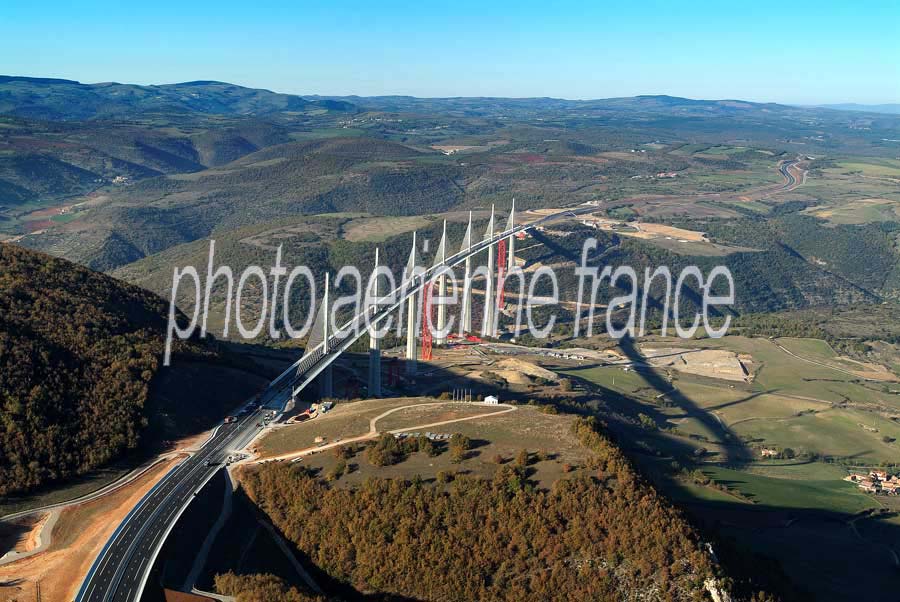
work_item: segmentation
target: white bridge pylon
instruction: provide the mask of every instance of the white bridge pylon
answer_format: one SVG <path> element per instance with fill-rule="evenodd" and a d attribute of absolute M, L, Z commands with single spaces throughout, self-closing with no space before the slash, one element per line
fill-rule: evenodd
<path fill-rule="evenodd" d="M 442 345 L 446 344 L 447 338 L 445 334 L 446 329 L 447 311 L 447 306 L 443 303 L 439 303 L 437 309 L 437 321 L 435 327 L 436 334 L 435 343 Z M 433 268 L 439 269 L 446 264 L 447 235 L 446 228 L 448 223 L 444 219 L 442 234 L 435 257 Z M 442 300 L 446 295 L 446 275 L 442 270 L 437 278 L 437 294 Z M 422 319 L 430 320 L 429 316 Z"/>
<path fill-rule="evenodd" d="M 367 331 L 373 340 L 370 344 L 370 396 L 375 388 L 380 392 L 380 366 L 374 371 L 372 362 L 380 361 L 380 335 L 374 330 L 391 316 L 406 309 L 406 346 L 407 374 L 414 374 L 416 365 L 417 335 L 421 330 L 421 296 L 425 287 L 440 287 L 441 274 L 456 266 L 465 265 L 465 273 L 460 321 L 460 333 L 471 332 L 472 312 L 472 278 L 480 274 L 485 276 L 484 315 L 481 331 L 483 335 L 495 334 L 497 310 L 495 306 L 496 245 L 502 240 L 507 239 L 508 256 L 504 258 L 508 267 L 514 267 L 514 236 L 530 229 L 597 209 L 592 207 L 564 211 L 547 216 L 526 225 L 515 225 L 515 210 L 513 205 L 504 230 L 496 234 L 493 206 L 483 241 L 472 243 L 472 214 L 459 252 L 447 257 L 446 223 L 433 267 L 424 270 L 419 264 L 414 232 L 413 245 L 400 285 L 379 298 L 374 306 L 367 306 L 337 329 L 324 317 L 331 314 L 328 298 L 329 277 L 326 273 L 326 290 L 304 355 L 269 385 L 269 391 L 290 388 L 293 399 L 321 374 L 325 375 L 320 390 L 321 396 L 332 395 L 330 365 Z M 472 259 L 484 250 L 488 252 L 487 269 L 482 266 L 472 271 Z M 446 326 L 446 313 L 441 317 L 440 312 L 435 326 Z M 378 383 L 374 388 L 373 382 L 376 371 Z"/>

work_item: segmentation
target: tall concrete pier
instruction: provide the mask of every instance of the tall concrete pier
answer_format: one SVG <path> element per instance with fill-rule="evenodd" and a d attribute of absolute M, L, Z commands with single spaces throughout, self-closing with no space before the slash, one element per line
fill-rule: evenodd
<path fill-rule="evenodd" d="M 491 244 L 488 248 L 488 252 L 487 275 L 485 281 L 484 307 L 482 329 L 482 336 L 493 336 L 495 327 L 494 275 L 495 273 L 495 245 Z M 485 235 L 485 241 L 493 238 L 495 225 L 494 206 L 492 205 L 490 218 Z"/>
<path fill-rule="evenodd" d="M 369 359 L 368 392 L 369 397 L 380 397 L 382 393 L 381 390 L 381 362 L 380 339 L 377 335 L 377 329 L 374 325 L 369 327 Z M 377 300 L 380 295 L 379 279 L 377 276 L 377 272 L 379 265 L 379 249 L 376 247 L 374 269 L 370 284 L 371 289 L 370 291 L 372 298 L 376 300 L 371 307 L 371 315 L 375 315 L 378 310 Z"/>
<path fill-rule="evenodd" d="M 465 271 L 463 285 L 463 296 L 461 302 L 460 327 L 459 332 L 460 336 L 471 333 L 472 329 L 472 272 L 471 257 L 467 257 L 465 261 Z M 460 252 L 466 252 L 471 249 L 472 243 L 472 213 L 470 210 L 468 224 L 462 244 L 460 248 Z"/>
<path fill-rule="evenodd" d="M 508 254 L 506 271 L 507 275 L 515 266 L 515 235 L 510 235 L 507 240 L 507 246 Z M 505 231 L 509 231 L 515 227 L 515 199 L 513 198 L 510 212 L 506 226 Z"/>
<path fill-rule="evenodd" d="M 417 319 L 418 309 L 420 302 L 420 295 L 412 295 L 407 302 L 406 329 L 406 368 L 405 370 L 407 375 L 415 375 L 417 368 Z M 407 264 L 404 270 L 403 281 L 406 282 L 413 278 L 417 271 L 418 261 L 416 247 L 416 233 L 413 231 L 413 239 L 412 246 Z"/>

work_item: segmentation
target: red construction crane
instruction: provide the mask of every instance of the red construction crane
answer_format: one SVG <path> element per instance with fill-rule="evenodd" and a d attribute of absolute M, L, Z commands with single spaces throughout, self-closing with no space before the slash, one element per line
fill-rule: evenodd
<path fill-rule="evenodd" d="M 432 358 L 432 346 L 433 340 L 430 326 L 431 318 L 431 302 L 433 282 L 427 282 L 423 290 L 422 333 L 421 360 L 429 362 Z"/>

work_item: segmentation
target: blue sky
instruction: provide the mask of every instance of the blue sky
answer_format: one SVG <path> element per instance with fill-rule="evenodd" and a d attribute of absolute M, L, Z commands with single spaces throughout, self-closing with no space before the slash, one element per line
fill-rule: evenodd
<path fill-rule="evenodd" d="M 303 2 L 164 0 L 143 3 L 82 0 L 0 1 L 0 73 L 76 79 L 85 82 L 167 83 L 208 78 L 299 94 L 346 95 L 407 94 L 419 96 L 550 96 L 568 98 L 595 98 L 661 93 L 696 98 L 734 98 L 791 103 L 900 102 L 900 1 L 843 1 L 663 2 L 632 0 L 628 2 L 479 1 L 427 2 Z"/>

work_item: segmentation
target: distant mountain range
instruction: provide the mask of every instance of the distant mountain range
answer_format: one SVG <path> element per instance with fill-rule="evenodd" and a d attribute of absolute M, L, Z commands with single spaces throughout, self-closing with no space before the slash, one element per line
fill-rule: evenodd
<path fill-rule="evenodd" d="M 460 116 L 487 116 L 500 114 L 519 117 L 551 111 L 584 113 L 598 115 L 622 112 L 686 116 L 705 116 L 743 114 L 761 111 L 770 114 L 782 112 L 791 113 L 811 110 L 772 103 L 757 103 L 739 100 L 702 100 L 663 95 L 647 95 L 599 99 L 575 100 L 547 97 L 519 98 L 489 97 L 464 97 L 424 98 L 409 96 L 323 96 L 309 95 L 308 99 L 342 101 L 375 110 L 394 112 L 448 112 Z"/>
<path fill-rule="evenodd" d="M 799 107 L 774 103 L 760 103 L 737 100 L 703 100 L 661 95 L 582 100 L 570 100 L 546 97 L 524 98 L 480 97 L 424 98 L 408 96 L 329 96 L 285 94 L 222 82 L 205 80 L 159 85 L 122 84 L 113 82 L 86 84 L 74 80 L 0 75 L 0 114 L 29 119 L 61 121 L 109 120 L 151 117 L 155 115 L 214 115 L 262 117 L 279 114 L 353 113 L 364 109 L 391 112 L 449 112 L 458 116 L 486 116 L 503 114 L 521 117 L 548 111 L 583 111 L 594 115 L 622 111 L 689 116 L 734 115 L 755 113 L 772 114 L 793 114 L 824 109 L 900 114 L 900 104 L 871 105 L 839 104 Z"/>
<path fill-rule="evenodd" d="M 142 85 L 111 83 L 84 84 L 73 80 L 10 76 L 0 76 L 0 113 L 24 118 L 61 121 L 68 120 L 113 119 L 158 113 L 171 114 L 265 115 L 280 112 L 340 111 L 347 112 L 356 110 L 351 103 L 333 100 L 308 100 L 296 95 L 284 94 L 214 81 L 198 81 L 161 85 Z"/>
<path fill-rule="evenodd" d="M 837 110 L 850 111 L 870 112 L 890 114 L 900 114 L 900 103 L 887 104 L 869 105 L 850 103 L 835 104 L 817 105 L 818 108 L 824 108 Z"/>

